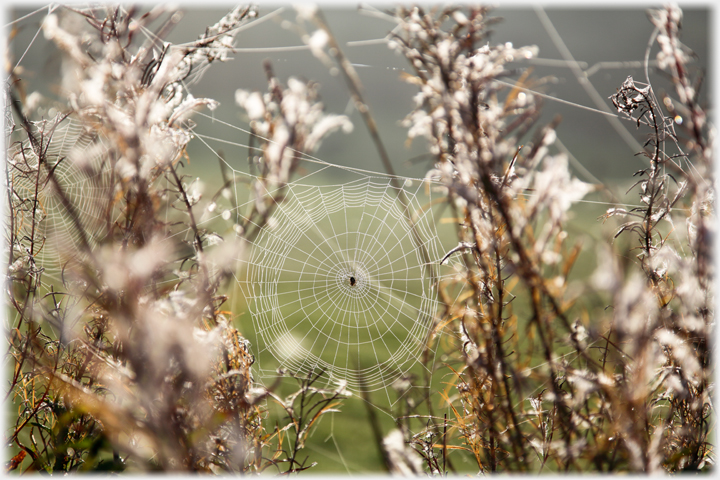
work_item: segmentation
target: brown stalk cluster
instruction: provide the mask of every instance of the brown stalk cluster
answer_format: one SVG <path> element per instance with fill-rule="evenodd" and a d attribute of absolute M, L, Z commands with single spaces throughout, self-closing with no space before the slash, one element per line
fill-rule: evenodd
<path fill-rule="evenodd" d="M 708 469 L 714 462 L 710 443 L 712 366 L 709 345 L 713 324 L 711 242 L 714 227 L 712 170 L 708 126 L 688 69 L 689 54 L 678 40 L 681 12 L 674 7 L 650 12 L 649 17 L 658 30 L 658 65 L 671 76 L 678 98 L 664 97 L 665 114 L 649 83 L 640 88 L 630 77 L 611 98 L 619 113 L 633 118 L 639 128 L 650 128 L 643 155 L 649 159 L 649 167 L 637 173 L 641 207 L 630 210 L 612 207 L 605 217 L 627 217 L 615 236 L 635 234 L 640 242 L 626 254 L 635 260 L 622 264 L 616 261 L 621 245 L 608 245 L 592 287 L 609 295 L 610 308 L 591 310 L 569 287 L 568 277 L 581 245 L 568 245 L 564 223 L 570 206 L 594 188 L 570 176 L 565 156 L 552 153 L 556 121 L 538 129 L 527 146 L 520 145 L 538 117 L 541 98 L 533 94 L 544 82 L 530 79 L 518 66 L 537 53 L 534 48 L 490 44 L 486 39 L 493 20 L 486 8 L 399 9 L 399 30 L 390 43 L 409 60 L 415 73 L 405 79 L 418 87 L 415 110 L 406 118 L 410 138 L 424 137 L 437 163 L 427 176 L 445 185 L 449 207 L 454 211 L 458 244 L 442 261 L 459 254 L 463 265 L 453 280 L 440 285 L 440 296 L 445 305 L 436 329 L 455 336 L 454 350 L 461 356 L 446 363 L 453 377 L 443 397 L 451 415 L 441 419 L 431 414 L 428 426 L 416 434 L 406 429 L 406 441 L 415 446 L 431 472 L 441 473 L 454 468 L 447 454 L 457 449 L 471 453 L 480 472 L 595 471 L 625 471 L 648 472 Z M 678 132 L 673 119 L 682 112 L 686 121 Z M 687 224 L 687 235 L 676 230 Z"/>

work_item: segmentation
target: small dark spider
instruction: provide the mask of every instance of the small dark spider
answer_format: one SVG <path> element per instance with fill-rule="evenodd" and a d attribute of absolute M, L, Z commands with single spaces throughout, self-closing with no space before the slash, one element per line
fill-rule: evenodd
<path fill-rule="evenodd" d="M 351 286 L 355 286 L 356 282 L 356 280 L 354 276 L 351 276 L 350 279 L 350 284 Z"/>

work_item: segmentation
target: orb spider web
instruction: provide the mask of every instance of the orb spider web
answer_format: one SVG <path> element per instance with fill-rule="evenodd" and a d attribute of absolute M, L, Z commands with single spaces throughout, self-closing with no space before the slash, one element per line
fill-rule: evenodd
<path fill-rule="evenodd" d="M 428 342 L 438 304 L 432 263 L 442 256 L 432 208 L 423 208 L 420 198 L 425 183 L 408 181 L 398 189 L 386 178 L 367 177 L 346 184 L 319 186 L 296 183 L 289 185 L 284 201 L 276 206 L 275 212 L 254 242 L 247 263 L 247 289 L 251 302 L 250 311 L 258 341 L 259 358 L 268 353 L 274 358 L 273 366 L 305 376 L 323 371 L 329 384 L 346 382 L 349 389 L 356 391 L 373 391 L 387 388 L 417 364 Z"/>
<path fill-rule="evenodd" d="M 91 247 L 95 243 L 94 232 L 99 231 L 98 223 L 103 217 L 109 201 L 104 165 L 108 151 L 101 136 L 71 117 L 59 118 L 36 123 L 33 135 L 37 141 L 34 146 L 29 140 L 13 144 L 8 153 L 9 166 L 7 179 L 14 215 L 14 236 L 24 244 L 32 244 L 32 254 L 35 264 L 42 268 L 44 276 L 58 280 L 66 262 L 78 258 L 81 241 L 80 236 L 84 234 Z M 57 191 L 58 186 L 74 210 L 76 216 L 71 215 Z"/>

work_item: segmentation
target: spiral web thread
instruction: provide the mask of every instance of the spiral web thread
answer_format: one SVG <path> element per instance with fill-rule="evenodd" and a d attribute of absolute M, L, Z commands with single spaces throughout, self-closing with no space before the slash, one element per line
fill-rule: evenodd
<path fill-rule="evenodd" d="M 53 127 L 53 120 L 37 126 L 35 136 L 46 150 L 45 159 L 48 168 L 38 165 L 38 156 L 28 141 L 16 144 L 9 152 L 8 185 L 12 194 L 13 210 L 16 214 L 15 222 L 16 238 L 32 239 L 35 245 L 34 257 L 36 264 L 42 267 L 44 276 L 57 280 L 65 262 L 77 256 L 80 233 L 56 193 L 47 171 L 51 169 L 61 188 L 75 209 L 83 230 L 90 234 L 88 240 L 94 244 L 93 233 L 98 231 L 97 225 L 109 201 L 102 165 L 107 155 L 107 149 L 98 135 L 71 118 L 66 118 Z M 32 227 L 33 202 L 36 186 L 38 190 L 34 235 Z"/>
<path fill-rule="evenodd" d="M 426 345 L 437 307 L 436 286 L 429 274 L 421 253 L 422 248 L 434 259 L 441 257 L 432 208 L 423 209 L 418 196 L 424 184 L 407 182 L 403 188 L 407 201 L 407 212 L 398 198 L 398 193 L 388 179 L 368 177 L 345 184 L 320 187 L 295 183 L 289 186 L 284 202 L 276 206 L 275 213 L 254 243 L 248 262 L 247 286 L 254 328 L 260 342 L 258 356 L 269 352 L 281 368 L 300 374 L 324 373 L 326 383 L 337 384 L 345 380 L 352 391 L 372 391 L 386 388 L 404 375 L 416 364 Z M 411 226 L 407 217 L 416 215 Z"/>

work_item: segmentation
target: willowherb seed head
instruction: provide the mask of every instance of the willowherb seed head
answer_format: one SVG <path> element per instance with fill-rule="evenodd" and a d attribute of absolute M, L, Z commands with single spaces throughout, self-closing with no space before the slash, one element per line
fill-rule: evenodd
<path fill-rule="evenodd" d="M 415 475 L 419 475 L 423 473 L 423 463 L 421 457 L 410 447 L 406 444 L 402 432 L 396 429 L 390 432 L 382 441 L 382 445 L 387 455 L 391 473 L 404 476 Z"/>

